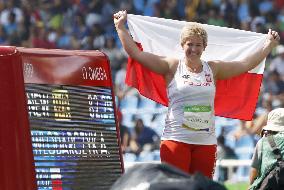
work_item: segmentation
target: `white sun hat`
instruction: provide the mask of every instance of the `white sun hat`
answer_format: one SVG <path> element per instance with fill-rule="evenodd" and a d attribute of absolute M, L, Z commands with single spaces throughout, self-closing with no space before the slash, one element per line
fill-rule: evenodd
<path fill-rule="evenodd" d="M 267 124 L 268 125 L 264 126 L 263 130 L 278 131 L 276 132 L 284 131 L 284 108 L 279 108 L 272 110 L 268 115 Z"/>

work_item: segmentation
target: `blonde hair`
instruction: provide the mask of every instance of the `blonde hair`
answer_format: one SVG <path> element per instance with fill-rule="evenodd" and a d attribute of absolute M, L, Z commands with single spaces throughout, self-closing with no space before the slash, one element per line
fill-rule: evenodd
<path fill-rule="evenodd" d="M 189 37 L 195 36 L 199 36 L 203 41 L 203 43 L 204 49 L 207 45 L 208 36 L 206 31 L 201 25 L 201 24 L 196 23 L 192 23 L 190 24 L 186 24 L 182 29 L 180 39 L 180 43 L 182 47 L 186 41 Z"/>

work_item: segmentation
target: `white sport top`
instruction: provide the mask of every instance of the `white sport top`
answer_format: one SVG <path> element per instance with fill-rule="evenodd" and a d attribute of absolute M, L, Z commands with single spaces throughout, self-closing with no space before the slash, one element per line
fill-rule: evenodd
<path fill-rule="evenodd" d="M 214 122 L 214 111 L 215 85 L 212 71 L 207 62 L 202 61 L 203 69 L 201 73 L 193 73 L 188 70 L 184 60 L 180 60 L 174 77 L 167 88 L 167 92 L 169 100 L 168 111 L 166 118 L 165 127 L 162 136 L 162 140 L 173 140 L 190 144 L 199 144 L 208 145 L 217 144 L 216 140 Z"/>

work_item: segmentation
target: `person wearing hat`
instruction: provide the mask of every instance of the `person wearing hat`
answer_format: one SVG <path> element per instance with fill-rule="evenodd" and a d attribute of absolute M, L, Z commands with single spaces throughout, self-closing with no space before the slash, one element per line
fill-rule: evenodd
<path fill-rule="evenodd" d="M 250 175 L 250 185 L 249 190 L 256 189 L 261 182 L 262 182 L 266 175 L 265 174 L 273 167 L 276 162 L 276 159 L 273 153 L 267 138 L 268 136 L 272 135 L 277 147 L 278 147 L 281 152 L 282 158 L 284 154 L 284 108 L 277 108 L 269 112 L 267 120 L 267 125 L 263 127 L 263 129 L 261 135 L 262 137 L 258 142 L 256 146 L 254 154 L 252 160 Z"/>

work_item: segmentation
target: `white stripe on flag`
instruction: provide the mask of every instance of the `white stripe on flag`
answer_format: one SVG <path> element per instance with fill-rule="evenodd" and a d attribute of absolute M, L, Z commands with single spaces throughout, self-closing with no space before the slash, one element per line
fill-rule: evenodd
<path fill-rule="evenodd" d="M 152 17 L 128 14 L 128 19 L 127 19 L 129 30 L 135 41 L 141 43 L 144 51 L 163 56 L 168 55 L 179 58 L 183 56 L 183 52 L 180 43 L 180 34 L 182 27 L 187 23 L 184 21 L 179 21 L 175 20 Z M 213 60 L 233 61 L 242 59 L 245 56 L 253 52 L 265 42 L 266 34 L 263 34 L 252 32 L 229 28 L 210 25 L 202 24 L 208 34 L 208 44 L 201 58 L 206 61 Z M 250 73 L 263 74 L 265 63 L 265 59 L 260 65 L 248 72 Z"/>

